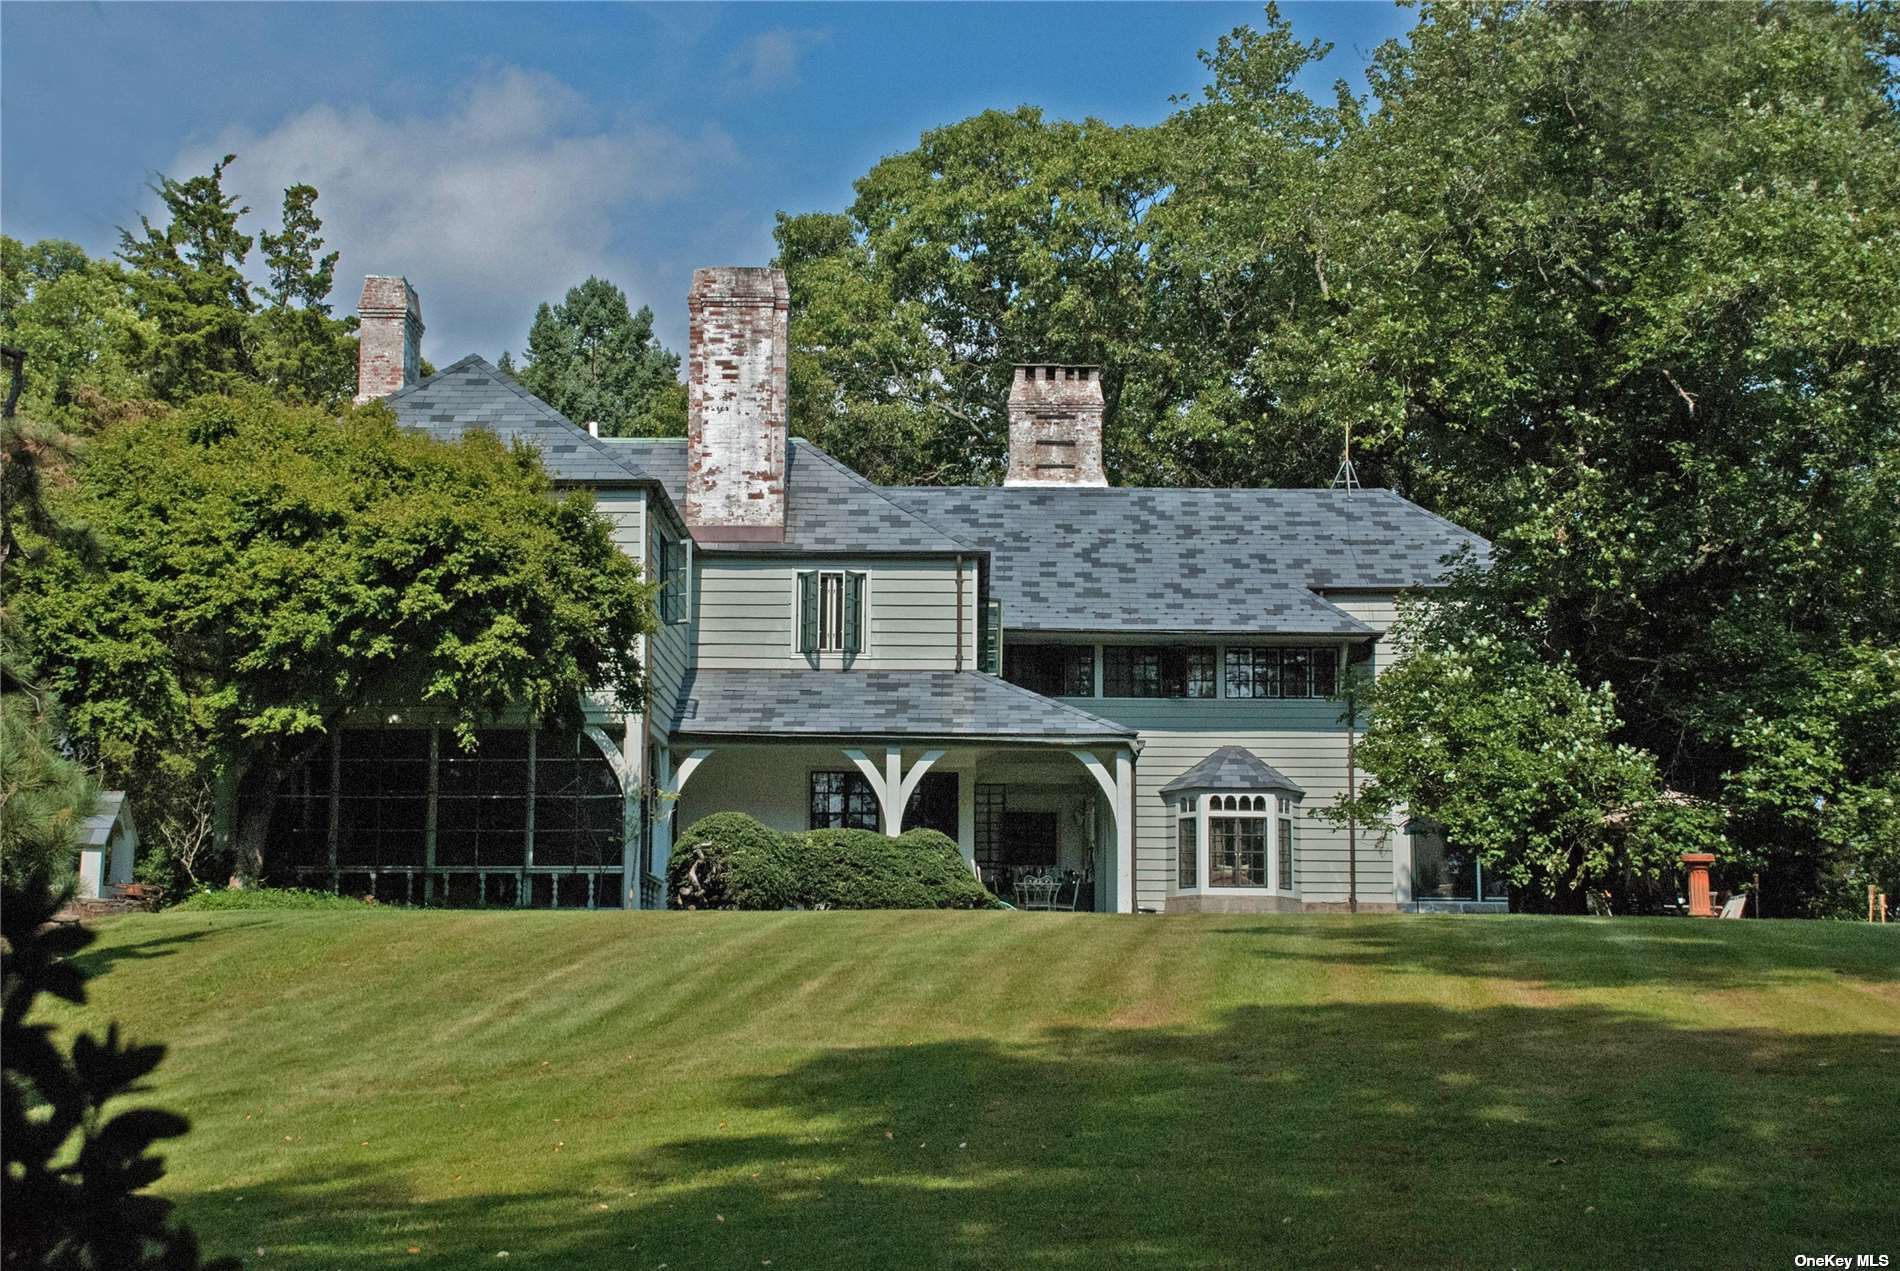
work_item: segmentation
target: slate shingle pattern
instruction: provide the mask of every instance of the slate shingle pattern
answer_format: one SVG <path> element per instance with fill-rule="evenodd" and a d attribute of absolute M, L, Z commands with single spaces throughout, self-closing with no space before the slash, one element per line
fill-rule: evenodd
<path fill-rule="evenodd" d="M 787 460 L 787 505 L 784 543 L 701 543 L 696 550 L 709 552 L 874 554 L 881 553 L 974 554 L 979 550 L 974 543 L 947 532 L 892 499 L 878 487 L 810 443 L 796 438 L 789 440 Z M 660 482 L 678 510 L 686 507 L 686 449 L 684 439 L 613 439 L 605 443 Z"/>
<path fill-rule="evenodd" d="M 991 594 L 1002 601 L 1004 627 L 1013 631 L 1110 631 L 1207 634 L 1359 635 L 1369 630 L 1311 589 L 1385 589 L 1430 586 L 1442 581 L 1446 556 L 1466 549 L 1484 559 L 1486 541 L 1386 490 L 1342 490 L 983 487 L 886 487 L 884 492 L 932 522 L 976 541 L 991 553 Z"/>
<path fill-rule="evenodd" d="M 1228 790 L 1283 790 L 1298 794 L 1305 794 L 1301 786 L 1244 748 L 1235 746 L 1223 746 L 1213 751 L 1186 772 L 1161 787 L 1161 795 L 1166 795 L 1191 790 L 1223 791 Z"/>
<path fill-rule="evenodd" d="M 540 449 L 547 472 L 558 482 L 627 485 L 652 481 L 623 453 L 614 450 L 527 390 L 509 380 L 482 357 L 473 354 L 386 398 L 403 424 L 445 440 L 455 441 L 472 428 L 483 428 L 496 434 L 505 444 L 520 439 Z"/>
<path fill-rule="evenodd" d="M 1135 731 L 984 674 L 970 671 L 933 671 L 697 670 L 684 681 L 669 732 L 689 737 L 750 736 L 980 738 L 1073 741 L 1133 738 Z"/>

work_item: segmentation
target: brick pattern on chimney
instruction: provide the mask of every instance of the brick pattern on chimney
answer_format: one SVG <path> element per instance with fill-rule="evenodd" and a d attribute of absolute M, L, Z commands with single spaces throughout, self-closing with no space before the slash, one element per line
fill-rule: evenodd
<path fill-rule="evenodd" d="M 424 330 L 417 293 L 402 276 L 367 276 L 358 305 L 358 390 L 354 401 L 359 403 L 387 396 L 418 381 L 420 374 L 420 343 Z"/>
<path fill-rule="evenodd" d="M 1006 486 L 1107 486 L 1102 448 L 1104 403 L 1098 366 L 1040 364 L 1015 367 L 1008 404 L 1009 448 Z"/>
<path fill-rule="evenodd" d="M 685 522 L 697 538 L 707 541 L 783 542 L 785 521 L 788 407 L 788 289 L 783 271 L 766 268 L 723 267 L 696 270 L 689 295 L 689 420 Z"/>

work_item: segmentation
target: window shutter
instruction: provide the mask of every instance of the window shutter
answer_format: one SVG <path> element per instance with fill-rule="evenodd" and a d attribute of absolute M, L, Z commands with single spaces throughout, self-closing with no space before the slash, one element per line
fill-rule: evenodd
<path fill-rule="evenodd" d="M 800 571 L 798 576 L 799 630 L 799 652 L 809 655 L 816 653 L 818 645 L 819 623 L 819 574 L 815 571 Z"/>
<path fill-rule="evenodd" d="M 864 632 L 864 595 L 866 575 L 857 571 L 845 574 L 845 606 L 843 651 L 848 656 L 854 656 L 862 652 Z"/>
<path fill-rule="evenodd" d="M 1002 668 L 1002 608 L 1000 599 L 990 599 L 984 604 L 979 642 L 978 665 L 980 670 L 991 675 L 1000 675 Z"/>

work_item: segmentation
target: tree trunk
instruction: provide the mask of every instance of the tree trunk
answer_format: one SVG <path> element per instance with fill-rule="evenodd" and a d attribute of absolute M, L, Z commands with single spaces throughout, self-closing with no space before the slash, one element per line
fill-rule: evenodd
<path fill-rule="evenodd" d="M 262 879 L 265 863 L 264 858 L 276 795 L 284 780 L 285 770 L 274 766 L 258 765 L 249 770 L 236 785 L 234 867 L 240 885 L 247 888 L 258 885 Z"/>

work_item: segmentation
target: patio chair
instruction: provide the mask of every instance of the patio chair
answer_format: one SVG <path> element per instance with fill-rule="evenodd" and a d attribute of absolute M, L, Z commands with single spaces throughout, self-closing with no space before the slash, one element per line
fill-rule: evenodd
<path fill-rule="evenodd" d="M 1718 915 L 1719 919 L 1743 919 L 1748 897 L 1743 893 L 1731 896 L 1725 901 Z"/>

